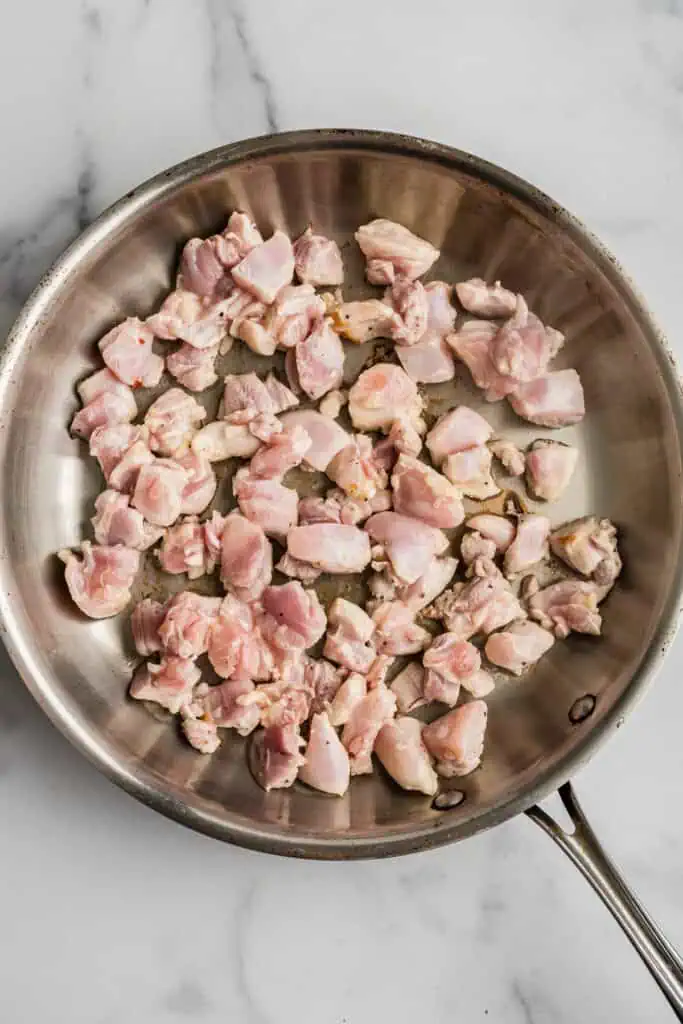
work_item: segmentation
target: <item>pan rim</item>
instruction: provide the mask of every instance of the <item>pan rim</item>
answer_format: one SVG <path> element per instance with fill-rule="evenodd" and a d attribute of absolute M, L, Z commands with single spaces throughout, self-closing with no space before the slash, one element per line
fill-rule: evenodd
<path fill-rule="evenodd" d="M 0 561 L 0 636 L 23 682 L 51 721 L 103 774 L 129 794 L 169 818 L 215 838 L 263 852 L 318 859 L 352 859 L 384 857 L 429 849 L 464 838 L 497 825 L 524 811 L 566 782 L 621 725 L 653 680 L 677 631 L 683 588 L 683 550 L 679 544 L 677 562 L 663 608 L 650 644 L 621 696 L 599 722 L 585 724 L 585 737 L 540 778 L 524 785 L 512 797 L 472 819 L 448 822 L 448 811 L 433 822 L 385 833 L 381 838 L 293 836 L 255 822 L 226 821 L 201 808 L 191 808 L 149 770 L 135 774 L 97 741 L 97 736 L 74 717 L 65 700 L 59 697 L 25 639 L 12 607 L 13 580 L 4 562 Z M 362 149 L 425 160 L 468 174 L 513 196 L 536 213 L 555 222 L 599 267 L 650 341 L 675 421 L 679 452 L 683 457 L 683 400 L 674 356 L 641 295 L 610 251 L 582 222 L 549 196 L 524 179 L 484 159 L 441 143 L 391 132 L 348 129 L 311 129 L 254 137 L 198 154 L 148 179 L 111 205 L 65 249 L 35 288 L 18 315 L 0 354 L 0 427 L 3 422 L 7 396 L 13 386 L 12 371 L 30 337 L 74 269 L 118 229 L 187 182 L 252 159 L 311 149 Z M 0 519 L 0 543 L 4 548 L 8 523 Z"/>

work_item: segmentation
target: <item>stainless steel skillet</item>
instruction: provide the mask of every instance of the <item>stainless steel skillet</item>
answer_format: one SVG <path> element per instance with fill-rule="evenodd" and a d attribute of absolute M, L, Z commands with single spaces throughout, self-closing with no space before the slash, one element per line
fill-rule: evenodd
<path fill-rule="evenodd" d="M 0 361 L 0 615 L 4 640 L 29 689 L 53 721 L 111 780 L 166 815 L 218 838 L 270 852 L 302 857 L 349 858 L 399 854 L 467 837 L 526 810 L 569 854 L 616 916 L 683 1020 L 683 964 L 615 873 L 583 817 L 567 780 L 620 723 L 647 686 L 675 630 L 682 584 L 683 403 L 670 354 L 642 302 L 610 255 L 567 212 L 527 183 L 475 157 L 432 143 L 383 133 L 319 130 L 254 139 L 205 154 L 163 173 L 122 198 L 74 243 L 39 285 L 14 326 Z M 229 736 L 216 756 L 203 759 L 181 743 L 172 726 L 124 697 L 134 660 L 123 621 L 84 622 L 65 597 L 54 552 L 81 539 L 100 480 L 66 427 L 75 406 L 74 383 L 95 365 L 94 342 L 111 324 L 128 314 L 147 315 L 169 287 L 178 247 L 188 237 L 217 229 L 233 208 L 249 210 L 263 228 L 300 232 L 309 221 L 344 244 L 352 294 L 363 289 L 360 263 L 351 239 L 355 226 L 372 216 L 387 216 L 413 228 L 443 250 L 435 274 L 450 280 L 473 272 L 523 291 L 539 315 L 568 336 L 561 362 L 577 366 L 585 384 L 588 412 L 584 425 L 562 433 L 580 447 L 582 472 L 570 495 L 551 512 L 557 522 L 594 510 L 618 523 L 626 569 L 604 606 L 604 638 L 573 637 L 555 648 L 527 678 L 499 686 L 492 699 L 487 751 L 483 767 L 434 804 L 398 791 L 379 775 L 357 779 L 344 800 L 329 799 L 302 788 L 265 794 L 252 782 L 239 740 Z M 434 409 L 480 401 L 463 376 L 428 395 Z M 558 786 L 577 831 L 568 836 L 536 803 Z M 495 426 L 526 442 L 537 435 L 500 405 L 485 408 Z M 145 593 L 159 585 L 151 568 L 140 585 Z M 226 371 L 243 357 L 230 355 L 221 369 Z"/>

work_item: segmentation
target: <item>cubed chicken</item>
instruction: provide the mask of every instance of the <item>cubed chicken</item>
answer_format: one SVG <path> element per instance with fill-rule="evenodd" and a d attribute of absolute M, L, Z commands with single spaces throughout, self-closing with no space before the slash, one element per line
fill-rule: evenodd
<path fill-rule="evenodd" d="M 437 598 L 451 581 L 458 564 L 457 559 L 449 557 L 433 558 L 423 575 L 414 582 L 399 588 L 397 595 L 416 614 Z"/>
<path fill-rule="evenodd" d="M 194 436 L 192 443 L 192 449 L 197 453 L 202 455 L 210 462 L 221 461 L 235 457 L 246 458 L 252 456 L 260 446 L 261 442 L 250 430 L 248 426 L 221 421 L 215 421 L 201 428 Z"/>
<path fill-rule="evenodd" d="M 257 703 L 251 701 L 255 688 L 253 681 L 245 679 L 231 679 L 216 686 L 212 686 L 201 699 L 201 705 L 218 728 L 234 728 L 239 735 L 244 736 L 251 734 L 260 722 L 260 709 Z"/>
<path fill-rule="evenodd" d="M 124 385 L 127 393 L 115 393 L 111 391 L 102 392 L 90 401 L 80 410 L 73 417 L 70 428 L 72 433 L 87 440 L 99 429 L 105 428 L 129 422 L 137 416 L 137 406 L 132 391 Z"/>
<path fill-rule="evenodd" d="M 136 653 L 145 658 L 161 650 L 161 641 L 158 631 L 166 613 L 166 605 L 147 597 L 139 602 L 133 610 L 131 617 L 131 629 Z"/>
<path fill-rule="evenodd" d="M 422 737 L 428 750 L 437 761 L 436 773 L 445 777 L 451 777 L 468 775 L 477 768 L 481 761 L 488 714 L 487 706 L 483 700 L 475 700 L 451 711 L 424 727 Z"/>
<path fill-rule="evenodd" d="M 452 352 L 444 338 L 453 328 L 456 313 L 450 302 L 451 286 L 441 281 L 434 281 L 425 286 L 428 311 L 426 329 L 416 343 L 409 345 L 397 345 L 396 353 L 404 369 L 412 380 L 418 383 L 436 384 L 450 380 L 454 377 L 455 369 Z"/>
<path fill-rule="evenodd" d="M 390 601 L 378 605 L 373 612 L 372 618 L 375 626 L 374 642 L 377 650 L 380 654 L 391 656 L 414 654 L 424 649 L 429 643 L 431 638 L 429 632 L 415 622 L 415 611 L 402 601 Z"/>
<path fill-rule="evenodd" d="M 191 450 L 181 457 L 174 459 L 186 473 L 188 479 L 182 493 L 182 499 L 181 514 L 197 515 L 204 511 L 212 500 L 216 491 L 217 483 L 216 477 L 210 462 L 201 454 Z"/>
<path fill-rule="evenodd" d="M 207 299 L 216 299 L 229 285 L 225 268 L 218 257 L 216 236 L 204 239 L 195 237 L 188 240 L 183 249 L 180 260 L 177 285 L 179 289 L 185 290 Z"/>
<path fill-rule="evenodd" d="M 287 550 L 292 557 L 310 564 L 324 572 L 333 573 L 360 573 L 370 561 L 371 555 L 369 539 L 366 533 L 354 526 L 330 524 L 315 524 L 296 527 L 290 531 L 287 537 Z"/>
<path fill-rule="evenodd" d="M 404 277 L 397 277 L 393 284 L 386 291 L 384 301 L 394 309 L 400 319 L 400 324 L 392 330 L 392 338 L 397 344 L 409 346 L 418 342 L 427 329 L 429 314 L 429 305 L 426 291 L 424 285 L 419 281 L 412 281 Z"/>
<path fill-rule="evenodd" d="M 325 318 L 319 322 L 307 336 L 296 345 L 295 352 L 297 373 L 300 387 L 311 399 L 316 400 L 331 390 L 339 388 L 343 380 L 344 349 L 338 335 L 332 328 L 330 318 Z"/>
<path fill-rule="evenodd" d="M 526 455 L 526 481 L 528 489 L 537 500 L 554 501 L 560 498 L 568 486 L 578 462 L 578 450 L 573 446 L 556 441 L 539 439 L 532 444 Z"/>
<path fill-rule="evenodd" d="M 492 477 L 492 452 L 484 445 L 449 455 L 443 465 L 443 472 L 456 490 L 469 497 L 479 500 L 485 500 L 500 493 L 500 488 Z"/>
<path fill-rule="evenodd" d="M 164 360 L 153 352 L 153 333 L 137 318 L 129 317 L 106 334 L 98 343 L 105 364 L 120 381 L 134 388 L 157 386 L 164 368 Z"/>
<path fill-rule="evenodd" d="M 341 303 L 333 312 L 333 320 L 339 334 L 344 338 L 356 344 L 363 344 L 378 338 L 393 338 L 395 332 L 401 329 L 402 322 L 400 317 L 389 303 L 374 299 L 367 299 Z"/>
<path fill-rule="evenodd" d="M 241 661 L 242 648 L 254 631 L 253 615 L 249 606 L 230 593 L 223 600 L 209 632 L 207 640 L 208 658 L 216 673 L 223 678 L 230 678 L 235 674 Z"/>
<path fill-rule="evenodd" d="M 499 329 L 492 342 L 490 353 L 493 364 L 498 373 L 513 380 L 518 384 L 525 384 L 536 379 L 545 372 L 550 361 L 557 353 L 564 341 L 563 335 L 553 330 L 548 331 L 537 317 L 529 311 L 525 301 L 520 294 L 517 298 L 515 314 Z"/>
<path fill-rule="evenodd" d="M 267 792 L 272 789 L 287 788 L 294 783 L 300 766 L 304 764 L 304 758 L 299 750 L 305 744 L 296 725 L 272 726 L 256 734 L 252 742 L 251 761 L 254 775 L 258 783 Z"/>
<path fill-rule="evenodd" d="M 211 560 L 206 548 L 204 528 L 195 516 L 190 516 L 168 528 L 165 532 L 162 544 L 159 551 L 159 559 L 161 567 L 167 573 L 176 575 L 186 573 L 189 579 L 198 578 L 213 570 L 215 562 Z"/>
<path fill-rule="evenodd" d="M 341 253 L 336 242 L 322 235 L 314 234 L 310 225 L 303 234 L 293 244 L 296 275 L 301 282 L 317 287 L 325 286 L 334 287 L 342 285 L 344 280 L 344 271 Z"/>
<path fill-rule="evenodd" d="M 514 477 L 519 477 L 525 472 L 525 455 L 513 441 L 503 438 L 498 438 L 493 440 L 489 443 L 489 447 L 493 455 L 502 465 L 508 475 Z"/>
<path fill-rule="evenodd" d="M 193 689 L 201 680 L 201 673 L 194 661 L 174 656 L 165 656 L 159 664 L 150 662 L 140 666 L 134 676 L 129 689 L 130 695 L 137 700 L 154 702 L 165 708 L 173 714 L 177 714 L 181 708 L 191 702 Z"/>
<path fill-rule="evenodd" d="M 221 580 L 227 589 L 242 601 L 256 601 L 270 583 L 272 576 L 272 548 L 263 530 L 256 524 L 251 522 L 239 513 L 233 512 L 226 519 L 222 530 L 221 553 Z"/>
<path fill-rule="evenodd" d="M 575 580 L 565 580 L 549 586 L 532 595 L 529 600 L 529 615 L 547 630 L 552 630 L 557 638 L 565 638 L 571 631 L 596 635 L 600 634 L 602 621 L 598 606 L 600 595 L 599 588 L 593 583 Z"/>
<path fill-rule="evenodd" d="M 396 706 L 396 698 L 385 685 L 381 684 L 369 692 L 353 708 L 342 732 L 342 742 L 349 754 L 352 775 L 367 774 L 372 771 L 371 755 L 377 736 L 383 725 L 394 717 Z"/>
<path fill-rule="evenodd" d="M 141 436 L 140 439 L 133 442 L 126 450 L 108 474 L 108 483 L 110 487 L 124 493 L 132 494 L 135 490 L 141 468 L 152 465 L 156 461 L 145 440 Z"/>
<path fill-rule="evenodd" d="M 188 591 L 183 591 L 173 596 L 167 604 L 164 618 L 158 629 L 158 633 L 164 652 L 183 658 L 196 658 L 205 653 L 207 649 L 209 631 L 217 616 L 221 603 L 221 598 L 208 597 Z"/>
<path fill-rule="evenodd" d="M 504 553 L 513 541 L 516 529 L 512 521 L 502 516 L 490 514 L 481 514 L 469 518 L 467 522 L 468 528 L 478 531 L 484 538 L 492 540 L 498 553 Z"/>
<path fill-rule="evenodd" d="M 485 400 L 489 402 L 498 401 L 510 394 L 520 385 L 516 379 L 501 374 L 496 368 L 491 358 L 493 343 L 499 329 L 497 324 L 486 321 L 465 321 L 456 332 L 447 335 L 447 341 L 455 353 L 466 365 L 476 386 L 483 390 Z"/>
<path fill-rule="evenodd" d="M 227 224 L 222 234 L 222 244 L 216 243 L 216 252 L 221 262 L 227 269 L 231 269 L 254 248 L 263 243 L 262 235 L 247 214 L 235 210 L 230 216 Z"/>
<path fill-rule="evenodd" d="M 199 710 L 194 703 L 181 707 L 181 728 L 184 735 L 190 745 L 199 752 L 208 755 L 214 753 L 220 745 L 220 740 L 215 723 L 207 716 L 195 712 Z"/>
<path fill-rule="evenodd" d="M 304 457 L 304 464 L 314 469 L 324 472 L 336 454 L 351 443 L 351 437 L 340 425 L 333 420 L 312 409 L 287 412 L 280 418 L 284 428 L 295 427 L 300 427 L 304 429 L 311 440 L 311 446 L 307 451 Z"/>
<path fill-rule="evenodd" d="M 254 247 L 232 270 L 232 277 L 239 287 L 253 294 L 257 299 L 266 304 L 273 303 L 280 289 L 291 283 L 294 272 L 294 254 L 291 241 L 284 233 L 278 230 L 266 241 Z"/>
<path fill-rule="evenodd" d="M 355 428 L 359 430 L 389 430 L 399 415 L 403 416 L 420 431 L 423 425 L 421 420 L 422 402 L 415 384 L 399 366 L 386 363 L 379 363 L 362 372 L 349 391 L 349 413 Z"/>
<path fill-rule="evenodd" d="M 400 717 L 386 723 L 378 733 L 374 748 L 378 758 L 387 772 L 401 788 L 433 796 L 438 788 L 438 778 L 432 766 L 431 758 L 422 738 L 422 725 L 416 718 Z"/>
<path fill-rule="evenodd" d="M 449 455 L 485 446 L 493 432 L 488 422 L 478 413 L 466 406 L 460 405 L 441 417 L 427 435 L 426 444 L 432 459 L 437 464 L 441 464 Z"/>
<path fill-rule="evenodd" d="M 242 515 L 253 523 L 258 524 L 267 536 L 284 541 L 288 533 L 297 523 L 298 495 L 296 491 L 283 485 L 279 479 L 263 479 L 252 475 L 250 469 L 245 468 L 238 471 L 233 478 L 233 490 Z"/>
<path fill-rule="evenodd" d="M 519 516 L 515 537 L 505 553 L 504 560 L 505 575 L 510 576 L 517 575 L 527 570 L 548 556 L 548 538 L 550 531 L 550 521 L 547 517 L 533 514 Z"/>
<path fill-rule="evenodd" d="M 97 428 L 92 432 L 89 441 L 89 449 L 91 456 L 96 457 L 107 483 L 113 469 L 116 467 L 127 451 L 135 442 L 141 440 L 144 434 L 140 427 L 127 423 L 119 423 Z"/>
<path fill-rule="evenodd" d="M 476 559 L 483 558 L 491 560 L 495 559 L 497 552 L 496 543 L 492 540 L 485 537 L 476 530 L 467 530 L 461 539 L 460 552 L 462 559 L 466 566 L 471 566 Z"/>
<path fill-rule="evenodd" d="M 622 564 L 617 547 L 617 530 L 609 519 L 598 520 L 595 516 L 588 516 L 563 525 L 550 535 L 550 545 L 554 554 L 583 576 L 590 577 L 601 586 L 611 586 L 621 572 Z"/>
<path fill-rule="evenodd" d="M 80 546 L 81 558 L 67 548 L 59 552 L 59 557 L 65 564 L 65 580 L 71 597 L 80 610 L 90 618 L 99 619 L 114 616 L 121 612 L 129 602 L 131 595 L 130 590 L 139 568 L 140 556 L 138 551 L 120 545 L 110 546 L 93 544 L 85 540 Z"/>
<path fill-rule="evenodd" d="M 531 621 L 525 620 L 511 623 L 504 631 L 492 634 L 488 639 L 485 648 L 485 654 L 490 662 L 516 675 L 520 675 L 539 660 L 553 646 L 554 640 L 552 633 Z"/>
<path fill-rule="evenodd" d="M 467 584 L 458 584 L 443 593 L 425 612 L 427 616 L 443 620 L 448 631 L 456 634 L 459 639 L 468 639 L 478 634 L 486 635 L 518 618 L 524 617 L 524 612 L 507 581 L 499 574 L 477 577 Z"/>
<path fill-rule="evenodd" d="M 157 459 L 153 462 L 142 466 L 139 470 L 131 504 L 140 511 L 147 521 L 157 526 L 170 526 L 180 515 L 182 507 L 184 490 L 188 483 L 188 474 L 179 464 L 170 459 Z"/>
<path fill-rule="evenodd" d="M 452 528 L 459 525 L 464 519 L 464 510 L 458 491 L 444 476 L 417 459 L 401 454 L 392 472 L 393 508 L 398 513 L 412 517 L 437 528 Z"/>
<path fill-rule="evenodd" d="M 114 490 L 104 490 L 95 501 L 95 515 L 91 518 L 95 539 L 99 545 L 121 545 L 141 551 L 146 550 L 162 536 L 163 530 L 146 523 L 141 513 L 129 506 L 129 497 Z"/>
<path fill-rule="evenodd" d="M 367 261 L 366 272 L 368 280 L 374 284 L 392 284 L 398 275 L 414 281 L 426 273 L 439 257 L 440 253 L 432 244 L 416 235 L 404 226 L 386 219 L 376 219 L 360 227 L 354 235 Z"/>
<path fill-rule="evenodd" d="M 315 591 L 304 589 L 300 582 L 293 581 L 283 585 L 267 587 L 262 596 L 263 607 L 268 615 L 272 617 L 275 625 L 271 637 L 274 644 L 282 649 L 293 648 L 305 649 L 316 643 L 324 634 L 327 624 L 326 616 Z"/>
<path fill-rule="evenodd" d="M 377 654 L 372 639 L 375 628 L 373 620 L 357 605 L 342 598 L 337 598 L 331 604 L 328 614 L 328 629 L 323 652 L 326 658 L 352 671 L 367 674 Z"/>
<path fill-rule="evenodd" d="M 414 519 L 392 512 L 384 512 L 371 516 L 365 525 L 365 529 L 375 545 L 379 546 L 389 563 L 395 576 L 404 583 L 413 583 L 422 577 L 430 568 L 433 558 L 444 553 L 448 546 L 448 540 L 440 530 Z"/>
<path fill-rule="evenodd" d="M 410 661 L 394 678 L 390 684 L 390 688 L 396 699 L 398 712 L 403 715 L 418 709 L 426 703 L 423 692 L 425 672 L 422 666 L 417 661 Z"/>
<path fill-rule="evenodd" d="M 351 672 L 341 684 L 330 704 L 329 713 L 331 724 L 335 727 L 343 726 L 348 722 L 353 712 L 368 692 L 367 678 L 359 673 Z"/>
<path fill-rule="evenodd" d="M 341 796 L 348 790 L 350 779 L 350 763 L 348 753 L 330 722 L 328 714 L 324 711 L 312 716 L 308 742 L 305 753 L 305 763 L 299 768 L 298 779 L 317 790 L 334 795 Z"/>
<path fill-rule="evenodd" d="M 188 291 L 176 290 L 165 299 L 157 313 L 147 319 L 146 326 L 157 337 L 167 341 L 181 341 L 196 351 L 216 354 L 226 339 L 229 324 L 237 305 L 235 295 L 213 304 Z"/>
<path fill-rule="evenodd" d="M 353 438 L 350 444 L 341 450 L 331 461 L 326 470 L 327 475 L 350 497 L 363 501 L 369 501 L 376 495 L 377 491 L 385 489 L 387 484 L 386 474 L 377 464 L 373 457 L 373 448 L 371 439 L 361 434 Z"/>
<path fill-rule="evenodd" d="M 209 348 L 199 349 L 185 342 L 175 351 L 166 356 L 166 369 L 182 386 L 193 392 L 201 392 L 212 386 L 218 379 L 215 369 L 215 363 L 219 348 L 217 344 Z"/>
<path fill-rule="evenodd" d="M 144 421 L 148 436 L 148 444 L 151 450 L 166 456 L 182 455 L 189 447 L 198 425 L 206 418 L 206 411 L 195 399 L 179 388 L 170 388 L 155 400 L 145 414 Z"/>
<path fill-rule="evenodd" d="M 455 285 L 455 291 L 460 302 L 466 311 L 480 317 L 487 318 L 509 317 L 515 312 L 517 297 L 514 293 L 504 288 L 498 280 L 492 285 L 487 284 L 483 279 L 476 277 Z"/>
<path fill-rule="evenodd" d="M 519 417 L 532 423 L 551 428 L 557 428 L 574 424 L 582 420 L 585 414 L 585 406 L 583 388 L 578 373 L 572 368 L 549 373 L 519 387 L 510 397 L 510 404 Z"/>
<path fill-rule="evenodd" d="M 330 705 L 337 693 L 346 674 L 345 670 L 339 668 L 323 658 L 303 656 L 304 676 L 303 684 L 313 696 L 311 707 L 313 712 L 328 711 Z"/>

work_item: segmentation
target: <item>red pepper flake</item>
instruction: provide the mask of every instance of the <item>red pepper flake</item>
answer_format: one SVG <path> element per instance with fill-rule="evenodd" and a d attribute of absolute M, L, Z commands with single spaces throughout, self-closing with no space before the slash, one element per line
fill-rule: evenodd
<path fill-rule="evenodd" d="M 145 345 L 146 344 L 146 340 L 142 337 L 139 337 L 138 339 L 138 343 L 141 345 Z"/>

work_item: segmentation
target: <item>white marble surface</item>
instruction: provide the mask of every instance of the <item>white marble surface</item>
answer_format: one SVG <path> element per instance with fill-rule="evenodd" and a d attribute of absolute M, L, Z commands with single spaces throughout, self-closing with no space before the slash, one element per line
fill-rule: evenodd
<path fill-rule="evenodd" d="M 587 221 L 629 268 L 682 356 L 680 314 L 683 217 L 683 4 L 674 0 L 613 0 L 452 2 L 256 0 L 25 0 L 3 6 L 0 118 L 3 148 L 0 206 L 0 328 L 5 329 L 41 272 L 82 225 L 135 183 L 192 153 L 266 130 L 314 126 L 358 126 L 399 130 L 449 142 L 498 162 L 534 181 Z M 631 948 L 588 888 L 531 822 L 522 818 L 457 847 L 385 863 L 324 865 L 281 861 L 232 849 L 182 829 L 143 808 L 101 778 L 44 719 L 4 658 L 0 707 L 0 1018 L 8 1024 L 170 1024 L 174 1021 L 321 1024 L 497 1022 L 529 1024 L 669 1022 L 673 1016 Z M 683 947 L 683 878 L 681 637 L 641 710 L 581 775 L 578 788 L 599 832 L 650 909 Z"/>

